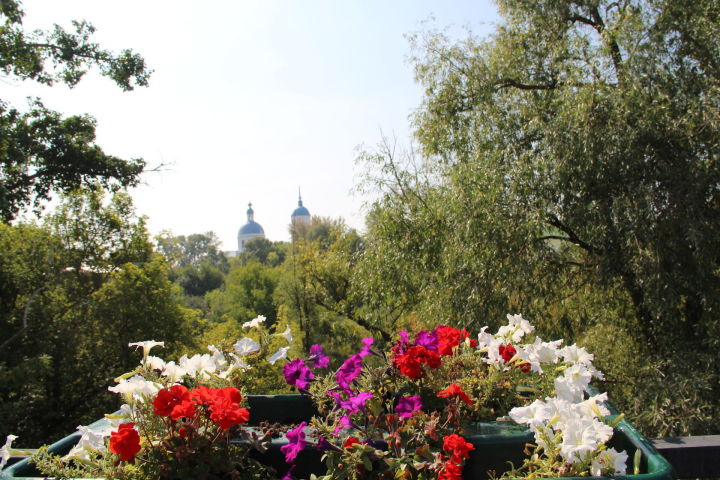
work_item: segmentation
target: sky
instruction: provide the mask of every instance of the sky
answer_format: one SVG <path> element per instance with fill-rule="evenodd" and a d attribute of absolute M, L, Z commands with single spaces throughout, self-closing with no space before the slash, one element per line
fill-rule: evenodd
<path fill-rule="evenodd" d="M 49 28 L 54 22 L 69 28 L 71 19 L 88 19 L 96 28 L 95 40 L 110 51 L 131 48 L 142 55 L 153 72 L 149 87 L 123 93 L 112 81 L 91 72 L 73 90 L 59 84 L 49 88 L 32 83 L 1 79 L 2 98 L 19 107 L 27 96 L 41 97 L 47 107 L 68 114 L 90 114 L 97 119 L 97 142 L 107 153 L 124 158 L 143 158 L 150 168 L 165 165 L 160 171 L 144 173 L 142 185 L 131 190 L 138 214 L 148 216 L 148 227 L 153 235 L 167 229 L 177 236 L 214 231 L 227 251 L 237 249 L 237 231 L 246 221 L 247 203 L 252 202 L 256 221 L 262 225 L 267 238 L 273 241 L 289 240 L 288 225 L 301 188 L 303 203 L 313 215 L 343 219 L 351 227 L 364 231 L 364 198 L 355 192 L 360 171 L 355 162 L 358 148 L 372 149 L 384 135 L 397 138 L 399 146 L 409 145 L 411 134 L 409 118 L 422 102 L 422 88 L 414 82 L 413 69 L 407 59 L 412 52 L 405 35 L 432 27 L 449 29 L 450 36 L 463 37 L 468 26 L 476 36 L 490 33 L 499 19 L 491 0 L 219 0 L 203 2 L 178 0 L 24 0 L 26 28 Z"/>

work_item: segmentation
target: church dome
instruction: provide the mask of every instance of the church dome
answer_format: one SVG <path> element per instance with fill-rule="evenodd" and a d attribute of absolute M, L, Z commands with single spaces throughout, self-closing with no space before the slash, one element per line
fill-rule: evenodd
<path fill-rule="evenodd" d="M 293 211 L 293 212 L 291 216 L 293 217 L 298 216 L 310 216 L 310 214 L 307 208 L 303 206 L 302 205 L 301 200 L 298 207 Z"/>
<path fill-rule="evenodd" d="M 254 213 L 251 202 L 249 203 L 247 213 L 247 223 L 240 228 L 238 232 L 238 252 L 242 252 L 244 249 L 245 243 L 252 238 L 265 237 L 264 231 L 261 225 L 254 221 Z"/>
<path fill-rule="evenodd" d="M 298 205 L 291 215 L 291 223 L 295 224 L 299 223 L 309 225 L 311 222 L 311 216 L 309 210 L 304 206 L 299 191 Z"/>
<path fill-rule="evenodd" d="M 240 228 L 238 233 L 241 235 L 254 234 L 264 234 L 264 231 L 261 225 L 254 221 L 250 221 L 244 225 Z"/>

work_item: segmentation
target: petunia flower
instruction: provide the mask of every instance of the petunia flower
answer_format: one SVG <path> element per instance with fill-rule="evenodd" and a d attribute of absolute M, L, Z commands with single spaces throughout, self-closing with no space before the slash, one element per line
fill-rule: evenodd
<path fill-rule="evenodd" d="M 305 434 L 303 430 L 307 425 L 307 422 L 303 421 L 294 429 L 287 432 L 286 437 L 288 444 L 281 447 L 281 451 L 285 454 L 285 459 L 288 464 L 294 462 L 297 456 L 307 444 L 305 438 Z"/>
<path fill-rule="evenodd" d="M 260 315 L 253 320 L 243 323 L 242 328 L 256 328 L 260 327 L 261 323 L 265 322 L 267 317 Z"/>
<path fill-rule="evenodd" d="M 359 353 L 360 357 L 363 358 L 372 353 L 371 348 L 374 342 L 374 339 L 370 337 L 367 337 L 362 339 L 363 347 Z"/>
<path fill-rule="evenodd" d="M 18 438 L 16 435 L 7 435 L 5 444 L 0 448 L 0 471 L 2 469 L 11 456 L 12 442 Z"/>
<path fill-rule="evenodd" d="M 326 368 L 329 364 L 329 357 L 324 354 L 323 348 L 320 344 L 316 344 L 311 347 L 309 351 L 310 355 L 310 359 L 312 363 L 313 368 Z"/>
<path fill-rule="evenodd" d="M 350 385 L 361 372 L 362 368 L 362 357 L 358 354 L 354 354 L 346 360 L 337 372 L 335 377 L 338 385 L 344 390 L 348 391 Z"/>
<path fill-rule="evenodd" d="M 274 354 L 267 358 L 269 363 L 274 365 L 278 360 L 282 359 L 287 358 L 287 353 L 289 349 L 289 347 L 280 347 Z"/>
<path fill-rule="evenodd" d="M 296 359 L 287 363 L 283 368 L 283 375 L 288 384 L 296 387 L 300 390 L 307 390 L 310 381 L 314 379 L 314 375 L 311 371 L 309 367 L 307 367 L 302 359 Z"/>
<path fill-rule="evenodd" d="M 349 413 L 356 413 L 365 407 L 366 401 L 373 397 L 372 393 L 365 392 L 361 392 L 355 396 L 351 396 L 346 400 L 339 400 L 339 404 L 341 408 L 345 409 Z"/>
<path fill-rule="evenodd" d="M 233 346 L 238 355 L 243 356 L 247 356 L 259 352 L 261 348 L 260 344 L 248 337 L 244 337 L 236 342 Z"/>
<path fill-rule="evenodd" d="M 159 342 L 153 340 L 149 341 L 146 341 L 130 343 L 129 342 L 128 346 L 143 347 L 143 359 L 147 358 L 149 352 L 153 347 L 157 346 L 164 347 L 164 342 Z"/>
<path fill-rule="evenodd" d="M 422 407 L 422 403 L 421 398 L 418 394 L 414 396 L 402 396 L 395 408 L 395 413 L 399 416 L 405 418 L 411 418 L 414 412 L 419 411 Z"/>
<path fill-rule="evenodd" d="M 283 336 L 290 345 L 293 341 L 293 337 L 289 326 L 287 326 L 285 331 L 281 333 L 277 333 L 276 335 Z"/>

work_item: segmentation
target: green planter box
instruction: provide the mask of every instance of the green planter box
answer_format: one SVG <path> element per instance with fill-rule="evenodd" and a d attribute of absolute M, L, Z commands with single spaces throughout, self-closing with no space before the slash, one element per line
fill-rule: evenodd
<path fill-rule="evenodd" d="M 487 471 L 504 472 L 511 461 L 518 467 L 523 461 L 525 444 L 533 441 L 533 435 L 522 426 L 509 422 L 490 422 L 469 425 L 465 436 L 475 447 L 463 471 L 463 479 L 468 480 L 483 480 L 488 478 Z M 617 426 L 610 446 L 627 451 L 631 463 L 637 450 L 641 451 L 640 474 L 614 478 L 630 480 L 672 480 L 676 478 L 671 466 L 655 449 L 650 442 L 640 435 L 630 424 L 623 420 Z M 263 421 L 294 423 L 307 420 L 317 413 L 309 399 L 298 395 L 248 396 L 251 415 L 249 425 L 256 425 Z M 311 473 L 319 474 L 324 472 L 320 451 L 308 448 L 298 456 L 294 473 L 295 478 L 308 478 Z M 1 479 L 34 479 L 43 478 L 27 460 L 23 460 L 0 472 Z M 282 474 L 288 470 L 280 449 L 286 442 L 282 439 L 276 439 L 266 453 L 255 457 L 265 463 L 273 466 Z M 51 445 L 49 451 L 61 455 L 66 454 L 79 439 L 79 434 L 73 434 Z M 102 429 L 108 425 L 104 419 L 90 425 L 94 429 Z M 628 471 L 633 472 L 633 465 L 628 465 Z"/>

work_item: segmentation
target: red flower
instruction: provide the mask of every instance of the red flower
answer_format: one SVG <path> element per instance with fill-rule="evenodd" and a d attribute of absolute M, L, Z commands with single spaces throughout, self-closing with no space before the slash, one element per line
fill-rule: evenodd
<path fill-rule="evenodd" d="M 442 470 L 438 476 L 438 480 L 462 480 L 462 467 L 450 461 L 445 464 Z"/>
<path fill-rule="evenodd" d="M 189 392 L 192 399 L 196 405 L 204 405 L 208 406 L 213 403 L 216 397 L 215 393 L 216 389 L 209 388 L 204 385 L 201 385 Z"/>
<path fill-rule="evenodd" d="M 110 451 L 119 455 L 122 461 L 129 461 L 141 450 L 139 433 L 134 428 L 134 423 L 125 423 L 120 425 L 117 432 L 111 432 L 109 447 Z"/>
<path fill-rule="evenodd" d="M 441 355 L 445 356 L 452 355 L 455 347 L 456 347 L 470 335 L 464 327 L 462 330 L 447 326 L 440 326 L 435 329 L 434 333 L 437 335 L 438 341 L 438 350 Z M 476 341 L 474 346 L 478 346 Z M 473 342 L 471 339 L 471 346 Z"/>
<path fill-rule="evenodd" d="M 346 449 L 350 448 L 355 444 L 361 443 L 359 439 L 355 437 L 348 437 L 343 443 L 343 448 Z"/>
<path fill-rule="evenodd" d="M 516 354 L 517 352 L 514 346 L 510 345 L 499 345 L 499 354 L 503 359 L 504 363 L 508 363 Z"/>
<path fill-rule="evenodd" d="M 401 373 L 409 378 L 414 380 L 418 378 L 422 375 L 422 365 L 424 364 L 433 369 L 439 367 L 441 363 L 440 355 L 422 346 L 413 346 L 408 349 L 402 354 L 395 357 L 394 362 L 399 369 Z"/>
<path fill-rule="evenodd" d="M 190 393 L 186 387 L 181 385 L 175 385 L 167 389 L 160 390 L 156 398 L 153 403 L 155 414 L 163 416 L 170 416 L 173 420 L 177 420 L 182 417 L 189 418 L 195 418 L 195 406 L 192 402 Z"/>
<path fill-rule="evenodd" d="M 249 411 L 244 408 L 240 408 L 236 402 L 232 402 L 229 398 L 220 395 L 209 408 L 211 413 L 210 419 L 217 424 L 220 429 L 227 430 L 234 425 L 239 425 L 249 420 Z"/>
<path fill-rule="evenodd" d="M 453 383 L 448 387 L 444 390 L 440 391 L 437 396 L 442 398 L 457 397 L 467 404 L 472 406 L 473 402 L 469 397 L 462 389 L 459 385 Z"/>
<path fill-rule="evenodd" d="M 460 465 L 465 460 L 469 459 L 469 452 L 475 449 L 473 445 L 465 440 L 461 435 L 454 434 L 443 437 L 443 449 L 449 454 L 451 454 L 451 461 Z"/>

